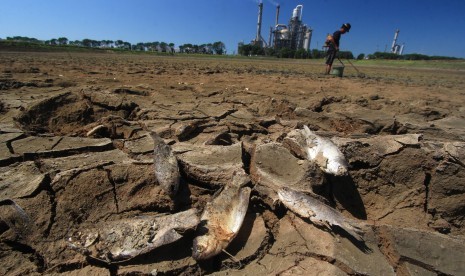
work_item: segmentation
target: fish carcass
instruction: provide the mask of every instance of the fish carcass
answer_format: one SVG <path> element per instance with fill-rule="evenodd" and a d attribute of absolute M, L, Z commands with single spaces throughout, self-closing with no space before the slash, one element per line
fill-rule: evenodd
<path fill-rule="evenodd" d="M 199 222 L 199 218 L 196 209 L 189 209 L 189 210 L 170 215 L 144 216 L 107 222 L 103 222 L 96 224 L 81 225 L 80 229 L 73 232 L 67 239 L 69 247 L 91 258 L 110 263 L 125 261 L 140 255 L 151 251 L 163 245 L 171 243 L 180 239 L 185 231 L 191 229 L 195 229 Z"/>
<path fill-rule="evenodd" d="M 29 216 L 14 200 L 8 199 L 0 200 L 0 224 L 6 224 L 7 227 L 13 230 L 15 234 L 20 236 L 24 238 L 31 233 L 32 229 L 32 225 L 31 220 Z"/>
<path fill-rule="evenodd" d="M 280 200 L 288 209 L 302 217 L 307 218 L 316 225 L 325 226 L 327 227 L 335 225 L 340 227 L 356 239 L 363 242 L 361 235 L 363 232 L 356 222 L 350 219 L 345 217 L 335 209 L 325 204 L 315 197 L 313 197 L 305 193 L 285 187 L 278 190 L 278 196 Z"/>
<path fill-rule="evenodd" d="M 197 230 L 200 235 L 195 238 L 193 244 L 193 258 L 196 260 L 204 260 L 212 257 L 218 254 L 227 247 L 237 234 L 241 227 L 248 208 L 249 200 L 251 189 L 248 187 L 242 187 L 236 183 L 246 183 L 243 179 L 243 175 L 234 175 L 232 185 L 225 186 L 219 195 L 218 195 L 210 202 L 206 204 L 204 211 L 201 217 L 201 222 Z"/>
<path fill-rule="evenodd" d="M 304 125 L 303 134 L 306 140 L 307 148 L 308 159 L 316 163 L 324 172 L 338 176 L 347 175 L 348 171 L 348 165 L 346 160 L 343 154 L 333 142 L 329 139 L 322 137 L 311 131 L 308 127 Z"/>
<path fill-rule="evenodd" d="M 177 193 L 179 186 L 181 177 L 180 175 L 178 163 L 176 156 L 173 153 L 170 146 L 166 144 L 162 138 L 156 133 L 152 131 L 151 136 L 154 142 L 154 159 L 155 173 L 157 180 L 159 184 L 164 190 L 168 195 L 173 196 Z"/>

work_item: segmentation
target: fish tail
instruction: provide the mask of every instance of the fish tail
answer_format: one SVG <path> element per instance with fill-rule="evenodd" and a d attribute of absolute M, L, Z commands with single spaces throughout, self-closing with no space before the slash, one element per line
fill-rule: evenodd
<path fill-rule="evenodd" d="M 363 236 L 364 232 L 363 229 L 354 223 L 345 222 L 342 228 L 352 236 L 358 240 L 363 242 L 364 241 Z"/>
<path fill-rule="evenodd" d="M 0 201 L 0 206 L 3 205 L 8 205 L 14 210 L 15 222 L 10 222 L 6 221 L 7 225 L 12 228 L 19 234 L 26 234 L 27 231 L 30 231 L 31 226 L 31 220 L 29 216 L 24 210 L 21 206 L 20 206 L 13 200 L 9 199 L 5 199 L 5 200 Z"/>
<path fill-rule="evenodd" d="M 313 132 L 309 129 L 307 125 L 305 125 L 303 126 L 304 130 L 304 131 L 307 137 L 308 136 L 313 135 Z"/>

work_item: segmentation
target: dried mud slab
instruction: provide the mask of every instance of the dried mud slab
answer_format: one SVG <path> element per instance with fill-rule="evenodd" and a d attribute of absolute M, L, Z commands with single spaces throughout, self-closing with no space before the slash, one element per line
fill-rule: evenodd
<path fill-rule="evenodd" d="M 183 151 L 183 153 L 179 153 L 178 156 L 179 162 L 187 176 L 191 177 L 196 180 L 214 187 L 218 187 L 229 184 L 234 171 L 241 170 L 243 171 L 242 152 L 242 143 L 237 143 L 230 146 L 198 146 L 183 148 L 184 149 L 174 147 L 174 151 Z"/>
<path fill-rule="evenodd" d="M 123 118 L 128 118 L 138 105 L 133 102 L 126 100 L 113 94 L 105 93 L 95 93 L 91 91 L 84 90 L 79 92 L 67 92 L 36 102 L 28 107 L 16 117 L 16 121 L 24 130 L 42 133 L 53 133 L 58 135 L 62 134 L 75 133 L 80 128 L 110 114 L 119 116 Z"/>
<path fill-rule="evenodd" d="M 30 161 L 7 167 L 0 167 L 0 201 L 7 199 L 11 199 L 22 198 L 32 196 L 36 192 L 37 192 L 42 184 L 46 179 L 48 175 L 41 172 L 34 162 Z"/>
<path fill-rule="evenodd" d="M 299 190 L 313 192 L 313 187 L 322 186 L 325 180 L 323 174 L 316 165 L 309 161 L 296 158 L 289 150 L 279 143 L 270 143 L 257 146 L 252 155 L 250 169 L 251 179 L 256 186 L 255 189 L 266 197 L 270 206 L 274 206 L 278 199 L 277 191 L 282 187 L 291 187 Z"/>

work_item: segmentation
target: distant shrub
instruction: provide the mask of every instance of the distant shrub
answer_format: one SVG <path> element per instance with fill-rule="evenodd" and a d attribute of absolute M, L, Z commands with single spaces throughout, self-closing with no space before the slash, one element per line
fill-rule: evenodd
<path fill-rule="evenodd" d="M 293 58 L 295 53 L 296 52 L 291 49 L 287 48 L 283 48 L 278 51 L 278 57 L 281 58 Z"/>
<path fill-rule="evenodd" d="M 392 53 L 382 52 L 376 52 L 371 55 L 370 54 L 370 58 L 375 59 L 385 59 L 394 60 L 401 59 L 401 57 L 403 56 Z"/>

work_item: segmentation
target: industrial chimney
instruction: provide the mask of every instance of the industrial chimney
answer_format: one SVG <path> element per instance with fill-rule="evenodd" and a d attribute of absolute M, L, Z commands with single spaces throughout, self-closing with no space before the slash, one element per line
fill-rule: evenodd
<path fill-rule="evenodd" d="M 391 48 L 391 52 L 393 53 L 397 53 L 398 51 L 398 45 L 396 44 L 399 32 L 400 32 L 398 28 L 395 33 L 393 42 Z"/>
<path fill-rule="evenodd" d="M 262 40 L 261 37 L 261 32 L 262 18 L 263 4 L 261 1 L 258 6 L 259 6 L 258 20 L 257 27 L 257 32 L 255 41 L 258 42 Z"/>
<path fill-rule="evenodd" d="M 279 3 L 276 7 L 276 13 L 275 28 L 279 23 L 279 18 L 280 6 Z"/>

